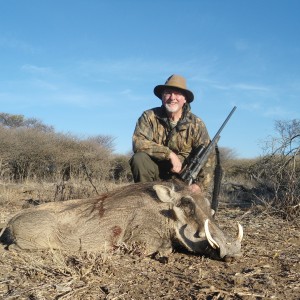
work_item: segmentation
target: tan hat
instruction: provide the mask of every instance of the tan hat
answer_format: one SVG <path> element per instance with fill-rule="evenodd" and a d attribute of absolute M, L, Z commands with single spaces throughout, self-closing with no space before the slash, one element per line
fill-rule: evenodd
<path fill-rule="evenodd" d="M 171 75 L 167 80 L 164 85 L 157 85 L 154 89 L 154 94 L 160 99 L 162 99 L 162 95 L 163 91 L 167 88 L 174 88 L 180 90 L 185 95 L 187 102 L 191 103 L 194 99 L 194 96 L 192 92 L 191 91 L 187 89 L 186 82 L 185 78 L 179 75 L 174 75 Z"/>

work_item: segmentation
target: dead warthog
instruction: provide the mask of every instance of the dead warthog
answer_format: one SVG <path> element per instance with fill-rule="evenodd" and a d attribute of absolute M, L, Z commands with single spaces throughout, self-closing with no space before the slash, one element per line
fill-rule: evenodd
<path fill-rule="evenodd" d="M 24 210 L 13 217 L 2 231 L 0 241 L 9 248 L 24 249 L 43 249 L 48 248 L 75 251 L 105 251 L 119 247 L 130 247 L 140 245 L 143 254 L 165 256 L 171 253 L 175 245 L 180 245 L 192 252 L 207 255 L 213 258 L 225 259 L 240 256 L 243 231 L 240 224 L 237 238 L 233 239 L 225 235 L 215 222 L 212 217 L 209 201 L 198 196 L 199 199 L 194 198 L 184 185 L 164 182 L 162 183 L 139 183 L 130 185 L 102 195 L 96 198 L 82 199 L 48 203 Z"/>

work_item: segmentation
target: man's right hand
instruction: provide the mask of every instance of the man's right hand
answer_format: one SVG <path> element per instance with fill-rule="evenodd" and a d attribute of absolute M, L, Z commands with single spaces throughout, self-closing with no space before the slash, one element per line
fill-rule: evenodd
<path fill-rule="evenodd" d="M 178 156 L 173 152 L 171 152 L 169 156 L 169 159 L 172 165 L 172 167 L 171 171 L 175 173 L 180 173 L 180 172 L 182 168 L 182 164 Z"/>

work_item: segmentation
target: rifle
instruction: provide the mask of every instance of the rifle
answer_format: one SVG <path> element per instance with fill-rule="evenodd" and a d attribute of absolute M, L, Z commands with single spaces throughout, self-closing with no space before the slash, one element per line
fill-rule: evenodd
<path fill-rule="evenodd" d="M 199 147 L 196 153 L 191 159 L 190 161 L 179 175 L 179 176 L 182 180 L 190 185 L 194 182 L 197 176 L 206 163 L 209 157 L 209 156 L 212 152 L 217 146 L 217 142 L 218 142 L 220 138 L 220 134 L 223 129 L 234 112 L 236 108 L 236 106 L 235 105 L 219 129 L 214 137 L 210 142 L 206 148 L 202 145 Z"/>

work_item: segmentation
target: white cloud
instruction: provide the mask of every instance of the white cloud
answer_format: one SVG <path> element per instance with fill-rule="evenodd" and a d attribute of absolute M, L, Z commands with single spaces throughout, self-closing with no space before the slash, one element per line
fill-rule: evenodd
<path fill-rule="evenodd" d="M 22 66 L 21 65 L 21 70 L 32 74 L 48 74 L 52 73 L 51 69 L 50 68 L 42 67 L 35 66 L 35 65 L 26 64 Z"/>
<path fill-rule="evenodd" d="M 232 88 L 242 90 L 249 90 L 254 91 L 269 92 L 270 90 L 270 88 L 266 86 L 259 85 L 255 85 L 244 83 L 240 83 L 232 85 Z"/>
<path fill-rule="evenodd" d="M 4 48 L 8 48 L 23 51 L 21 52 L 25 52 L 33 54 L 37 53 L 39 50 L 39 49 L 24 41 L 9 37 L 1 37 L 0 40 L 0 47 Z"/>
<path fill-rule="evenodd" d="M 283 108 L 279 106 L 273 106 L 275 107 L 271 107 L 266 110 L 263 115 L 267 117 L 269 117 L 284 118 L 289 117 L 290 113 Z"/>
<path fill-rule="evenodd" d="M 251 102 L 253 103 L 249 102 L 251 103 L 243 103 L 239 105 L 240 108 L 245 110 L 248 111 L 257 111 L 261 109 L 261 104 L 257 102 Z"/>
<path fill-rule="evenodd" d="M 237 40 L 234 45 L 237 50 L 239 51 L 243 51 L 247 50 L 249 46 L 248 47 L 248 42 L 244 39 L 239 39 L 241 40 Z"/>
<path fill-rule="evenodd" d="M 119 93 L 122 95 L 129 95 L 133 92 L 132 91 L 131 89 L 127 89 L 122 91 Z"/>
<path fill-rule="evenodd" d="M 211 83 L 211 86 L 217 89 L 224 90 L 233 90 L 250 91 L 267 92 L 271 91 L 270 87 L 265 86 L 261 85 L 250 84 L 246 83 L 225 84 L 218 83 Z"/>
<path fill-rule="evenodd" d="M 35 79 L 31 81 L 31 84 L 36 87 L 40 89 L 52 90 L 53 91 L 57 90 L 60 88 L 55 84 L 45 80 Z"/>

